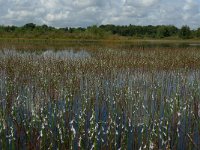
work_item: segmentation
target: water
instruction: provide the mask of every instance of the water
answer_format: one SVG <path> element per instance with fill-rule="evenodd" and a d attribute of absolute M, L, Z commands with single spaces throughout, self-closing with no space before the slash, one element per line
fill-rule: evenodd
<path fill-rule="evenodd" d="M 199 113 L 200 107 L 200 86 L 199 51 L 192 48 L 188 53 L 188 48 L 184 49 L 179 49 L 175 48 L 170 51 L 166 48 L 153 50 L 150 46 L 149 51 L 139 47 L 133 47 L 125 44 L 113 49 L 109 48 L 92 49 L 80 48 L 79 50 L 67 48 L 64 50 L 57 51 L 48 49 L 28 52 L 29 51 L 7 50 L 5 49 L 0 52 L 0 134 L 1 139 L 0 144 L 0 149 L 8 148 L 25 149 L 30 145 L 40 148 L 79 149 L 77 148 L 90 149 L 93 147 L 97 149 L 142 149 L 146 147 L 149 149 L 164 149 L 168 148 L 186 149 L 190 148 L 194 149 L 199 146 L 199 129 L 200 117 Z"/>
<path fill-rule="evenodd" d="M 83 50 L 79 51 L 69 50 L 60 50 L 58 51 L 48 50 L 37 52 L 31 52 L 19 51 L 7 49 L 5 49 L 0 51 L 0 56 L 1 58 L 6 57 L 11 57 L 9 56 L 16 57 L 23 57 L 21 58 L 28 57 L 43 57 L 47 59 L 47 58 L 56 59 L 64 60 L 67 59 L 77 60 L 78 59 L 84 59 L 91 58 L 91 56 L 89 52 Z"/>

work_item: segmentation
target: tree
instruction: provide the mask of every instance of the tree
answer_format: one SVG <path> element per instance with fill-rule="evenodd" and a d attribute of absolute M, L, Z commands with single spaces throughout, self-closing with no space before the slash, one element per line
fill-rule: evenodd
<path fill-rule="evenodd" d="M 196 31 L 196 37 L 199 38 L 200 38 L 200 29 L 199 27 Z"/>
<path fill-rule="evenodd" d="M 160 38 L 169 37 L 170 35 L 170 33 L 167 26 L 159 26 L 157 29 L 157 37 Z"/>
<path fill-rule="evenodd" d="M 172 25 L 169 25 L 167 26 L 170 36 L 177 36 L 178 32 L 178 28 Z"/>
<path fill-rule="evenodd" d="M 183 39 L 187 39 L 191 38 L 191 32 L 190 27 L 185 25 L 186 26 L 182 26 L 179 32 L 179 37 Z"/>
<path fill-rule="evenodd" d="M 97 25 L 93 25 L 93 26 L 88 27 L 86 31 L 91 34 L 92 34 L 93 37 L 98 38 L 103 38 L 105 33 L 104 34 L 104 30 L 103 29 L 98 27 Z"/>
<path fill-rule="evenodd" d="M 33 23 L 28 23 L 24 25 L 23 28 L 31 30 L 32 30 L 37 26 Z"/>

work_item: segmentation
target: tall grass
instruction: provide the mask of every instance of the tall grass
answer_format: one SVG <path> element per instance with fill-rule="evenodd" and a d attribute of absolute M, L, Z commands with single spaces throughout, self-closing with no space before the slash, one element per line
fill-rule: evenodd
<path fill-rule="evenodd" d="M 146 49 L 142 48 L 125 50 L 125 49 L 116 50 L 110 49 L 97 49 L 94 51 L 71 52 L 65 51 L 57 53 L 55 52 L 34 52 L 30 53 L 11 50 L 2 50 L 0 56 L 0 149 L 112 149 L 200 149 L 200 100 L 200 50 L 193 48 L 188 49 L 170 48 L 152 48 Z"/>

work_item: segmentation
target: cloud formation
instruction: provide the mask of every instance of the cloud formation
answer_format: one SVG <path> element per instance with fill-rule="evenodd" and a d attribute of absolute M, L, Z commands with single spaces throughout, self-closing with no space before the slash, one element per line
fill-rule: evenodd
<path fill-rule="evenodd" d="M 199 17 L 200 19 L 200 0 L 133 0 L 30 0 L 0 0 L 0 24 L 7 25 L 23 25 L 29 22 L 32 22 L 38 24 L 45 24 L 53 26 L 60 27 L 72 26 L 74 27 L 83 26 L 83 27 L 95 24 L 99 25 L 102 24 L 106 24 L 129 25 L 127 24 L 143 25 L 172 24 L 177 26 L 188 25 L 195 28 L 200 26 Z"/>

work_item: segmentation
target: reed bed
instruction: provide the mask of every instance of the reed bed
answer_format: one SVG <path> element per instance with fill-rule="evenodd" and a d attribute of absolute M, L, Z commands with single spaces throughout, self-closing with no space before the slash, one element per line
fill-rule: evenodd
<path fill-rule="evenodd" d="M 76 51 L 68 50 L 56 52 L 52 51 L 40 52 L 23 52 L 5 49 L 0 51 L 0 149 L 200 149 L 200 51 L 195 48 L 153 48 L 145 49 L 141 47 L 136 49 L 98 49 L 87 51 Z"/>

